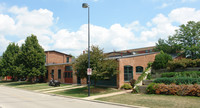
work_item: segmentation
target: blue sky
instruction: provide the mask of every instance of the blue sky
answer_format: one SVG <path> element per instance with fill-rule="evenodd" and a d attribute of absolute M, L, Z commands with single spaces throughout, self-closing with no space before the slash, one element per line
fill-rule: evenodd
<path fill-rule="evenodd" d="M 23 43 L 27 36 L 33 34 L 37 35 L 39 42 L 45 50 L 55 50 L 78 56 L 83 50 L 87 49 L 87 10 L 81 7 L 82 3 L 86 2 L 90 5 L 91 31 L 91 45 L 99 45 L 106 53 L 115 50 L 120 50 L 144 47 L 156 45 L 155 44 L 160 37 L 166 39 L 169 35 L 173 35 L 175 29 L 178 29 L 179 24 L 186 24 L 189 20 L 200 21 L 200 0 L 0 0 L 0 56 L 4 52 L 9 42 L 14 42 L 20 45 Z"/>

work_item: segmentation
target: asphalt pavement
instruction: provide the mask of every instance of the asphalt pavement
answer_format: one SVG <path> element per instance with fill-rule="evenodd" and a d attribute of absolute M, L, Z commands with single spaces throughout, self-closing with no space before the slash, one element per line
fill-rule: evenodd
<path fill-rule="evenodd" d="M 0 86 L 0 108 L 129 108 L 127 107 L 118 105 L 108 104 L 98 102 L 88 101 L 80 99 L 69 98 L 57 96 L 55 96 L 47 94 L 43 94 L 35 92 L 23 90 L 20 89 L 3 86 Z"/>

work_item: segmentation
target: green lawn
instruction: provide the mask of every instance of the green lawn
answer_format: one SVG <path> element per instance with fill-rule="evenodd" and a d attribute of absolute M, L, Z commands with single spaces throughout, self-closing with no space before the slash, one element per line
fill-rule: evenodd
<path fill-rule="evenodd" d="M 88 88 L 86 87 L 82 87 L 84 88 L 79 88 L 67 90 L 64 91 L 54 92 L 54 94 L 64 95 L 66 96 L 81 97 L 79 98 L 87 97 L 88 95 Z M 91 86 L 90 92 L 91 90 L 90 94 L 91 96 L 96 95 L 104 94 L 109 93 L 120 91 L 120 90 L 113 88 L 101 87 L 97 87 Z"/>
<path fill-rule="evenodd" d="M 48 87 L 48 83 L 31 83 L 24 81 L 10 82 L 12 81 L 0 81 L 0 85 L 9 86 L 13 87 L 20 88 L 28 90 L 36 90 L 49 88 L 53 88 L 55 87 L 49 86 Z M 61 84 L 60 86 L 62 87 L 63 86 L 69 86 L 66 84 Z"/>
<path fill-rule="evenodd" d="M 181 96 L 165 95 L 146 94 L 134 94 L 129 93 L 125 94 L 119 95 L 108 97 L 96 99 L 98 100 L 112 102 L 126 104 L 130 105 L 141 106 L 155 108 L 199 108 L 200 106 L 200 97 L 185 96 Z"/>

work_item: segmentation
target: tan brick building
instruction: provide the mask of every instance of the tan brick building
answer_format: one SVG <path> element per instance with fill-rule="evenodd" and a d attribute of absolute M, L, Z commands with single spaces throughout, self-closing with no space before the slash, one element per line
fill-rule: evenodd
<path fill-rule="evenodd" d="M 72 56 L 67 54 L 52 50 L 53 51 L 45 51 L 45 55 L 46 63 L 45 65 L 47 70 L 46 78 L 48 82 L 50 80 L 52 79 L 60 81 L 62 83 L 77 83 L 77 79 L 75 73 L 72 69 Z"/>

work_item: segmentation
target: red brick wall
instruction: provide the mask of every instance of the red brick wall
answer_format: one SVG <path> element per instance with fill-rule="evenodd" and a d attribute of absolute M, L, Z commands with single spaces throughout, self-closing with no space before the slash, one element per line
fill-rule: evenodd
<path fill-rule="evenodd" d="M 60 53 L 54 52 L 47 52 L 45 53 L 46 55 L 46 62 L 47 64 L 52 63 L 66 63 L 66 58 L 69 57 L 69 62 L 71 62 L 72 57 L 70 56 L 65 55 Z"/>
<path fill-rule="evenodd" d="M 147 65 L 149 62 L 153 62 L 155 58 L 155 56 L 157 53 L 156 54 L 152 54 L 141 56 L 132 57 L 128 58 L 123 58 L 119 59 L 119 70 L 120 72 L 118 78 L 118 87 L 120 87 L 125 83 L 124 78 L 124 66 L 129 65 L 133 67 L 133 78 L 137 80 L 140 75 L 141 75 L 140 73 L 136 73 L 136 67 L 138 66 L 142 66 L 144 70 L 146 69 Z"/>

